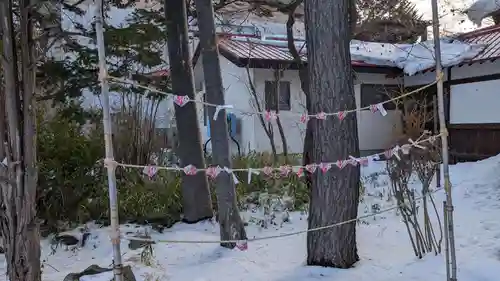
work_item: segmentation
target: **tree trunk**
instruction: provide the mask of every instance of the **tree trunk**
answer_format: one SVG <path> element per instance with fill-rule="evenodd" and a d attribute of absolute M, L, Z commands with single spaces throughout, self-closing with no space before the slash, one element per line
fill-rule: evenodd
<path fill-rule="evenodd" d="M 168 49 L 172 81 L 172 89 L 175 94 L 180 95 L 186 95 L 191 99 L 195 99 L 195 94 L 192 65 L 189 52 L 186 12 L 186 2 L 183 0 L 165 0 L 165 14 L 167 22 L 168 45 Z M 196 106 L 194 103 L 190 102 L 182 107 L 175 105 L 175 115 L 177 126 L 179 141 L 179 147 L 178 152 L 182 166 L 193 165 L 198 168 L 205 168 L 205 164 L 197 115 Z M 199 221 L 213 217 L 212 203 L 208 184 L 205 173 L 200 172 L 192 176 L 182 174 L 182 187 L 184 222 L 189 223 L 195 223 Z"/>
<path fill-rule="evenodd" d="M 356 107 L 354 94 L 351 62 L 349 48 L 350 35 L 349 14 L 350 0 L 331 1 L 327 0 L 305 1 L 306 36 L 307 40 L 311 109 L 313 113 L 323 112 L 335 112 Z M 359 190 L 360 168 L 349 165 L 341 169 L 333 166 L 327 173 L 322 173 L 319 169 L 312 177 L 312 185 L 309 218 L 309 229 L 333 224 L 352 219 L 357 217 Z M 313 147 L 313 162 L 335 162 L 340 159 L 347 159 L 349 155 L 357 156 L 359 153 L 356 114 L 348 114 L 342 122 L 335 116 L 329 117 L 325 120 L 312 119 Z M 358 261 L 356 242 L 356 222 L 320 231 L 309 232 L 307 238 L 307 264 L 341 268 L 348 268 Z"/>
<path fill-rule="evenodd" d="M 204 0 L 195 0 L 199 24 L 204 76 L 206 85 L 206 94 L 207 102 L 213 104 L 224 105 L 224 91 L 221 74 L 219 57 L 213 11 L 212 2 Z M 220 234 L 221 240 L 247 240 L 243 222 L 240 217 L 237 205 L 235 187 L 232 175 L 222 171 L 216 178 L 216 189 L 218 208 L 218 216 L 220 227 Z M 223 167 L 231 168 L 230 144 L 229 142 L 228 127 L 225 110 L 221 110 L 217 115 L 217 119 L 210 122 L 210 127 L 212 139 L 212 152 L 214 164 Z M 208 116 L 211 117 L 216 113 L 216 108 L 208 107 Z M 222 243 L 222 247 L 234 248 L 236 243 Z"/>
<path fill-rule="evenodd" d="M 33 34 L 33 25 L 30 12 L 31 6 L 28 1 L 19 1 L 20 11 L 21 57 L 18 61 L 13 18 L 13 4 L 10 0 L 1 2 L 0 10 L 3 49 L 2 63 L 4 76 L 5 86 L 2 99 L 4 103 L 5 114 L 0 115 L 0 121 L 9 128 L 0 135 L 7 140 L 1 143 L 7 159 L 7 167 L 0 166 L 0 181 L 1 191 L 0 200 L 2 211 L 0 215 L 2 236 L 4 241 L 7 266 L 7 274 L 10 281 L 41 281 L 39 228 L 36 219 L 36 188 L 37 182 L 35 136 L 34 120 L 35 112 L 34 96 L 36 67 L 35 60 L 35 45 L 32 38 Z M 21 72 L 18 71 L 18 62 L 21 61 Z M 19 72 L 23 79 L 17 78 Z"/>

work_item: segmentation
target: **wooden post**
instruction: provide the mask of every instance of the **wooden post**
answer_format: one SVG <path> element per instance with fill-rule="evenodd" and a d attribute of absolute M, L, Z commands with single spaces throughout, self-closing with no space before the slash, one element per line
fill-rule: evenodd
<path fill-rule="evenodd" d="M 457 281 L 457 275 L 456 277 L 457 270 L 454 235 L 453 212 L 452 193 L 449 169 L 448 132 L 446 126 L 444 103 L 443 74 L 441 62 L 441 56 L 439 32 L 439 21 L 437 0 L 432 0 L 432 6 L 433 30 L 435 54 L 436 66 L 436 78 L 440 80 L 437 83 L 437 94 L 439 110 L 438 108 L 442 146 L 443 173 L 444 181 L 444 185 L 446 193 L 446 202 L 447 218 L 448 224 L 444 227 L 448 227 L 450 259 L 451 265 L 450 281 Z"/>
<path fill-rule="evenodd" d="M 103 113 L 103 121 L 105 144 L 105 152 L 106 156 L 105 163 L 107 170 L 110 206 L 111 240 L 113 248 L 113 263 L 114 281 L 123 281 L 120 242 L 117 193 L 115 172 L 116 166 L 114 163 L 114 155 L 113 151 L 110 115 L 110 104 L 109 100 L 108 83 L 106 79 L 107 70 L 104 40 L 103 19 L 102 14 L 103 10 L 102 8 L 104 0 L 96 0 L 96 31 L 99 60 L 99 64 Z"/>
<path fill-rule="evenodd" d="M 433 97 L 433 121 L 434 129 L 433 127 L 434 133 L 435 134 L 437 134 L 439 130 L 439 123 L 438 104 L 437 97 L 435 94 Z M 436 188 L 440 188 L 441 186 L 441 164 L 438 164 L 436 170 Z"/>
<path fill-rule="evenodd" d="M 446 201 L 443 201 L 443 220 L 445 228 L 444 227 L 445 245 L 445 253 L 446 269 L 447 281 L 451 280 L 450 279 L 450 267 L 449 244 L 449 238 L 448 227 L 447 229 L 448 222 L 446 206 Z"/>

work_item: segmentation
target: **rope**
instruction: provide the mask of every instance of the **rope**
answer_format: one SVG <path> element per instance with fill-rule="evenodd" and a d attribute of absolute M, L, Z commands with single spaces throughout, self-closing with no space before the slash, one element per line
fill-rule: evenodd
<path fill-rule="evenodd" d="M 122 237 L 125 239 L 130 240 L 141 241 L 155 243 L 165 243 L 188 244 L 210 244 L 233 243 L 240 243 L 243 241 L 252 242 L 275 239 L 293 236 L 303 234 L 303 233 L 314 232 L 328 229 L 359 221 L 367 218 L 374 217 L 383 213 L 391 211 L 404 206 L 404 203 L 402 203 L 382 210 L 376 213 L 360 216 L 356 218 L 333 224 L 325 226 L 302 230 L 281 234 L 258 237 L 251 238 L 239 240 L 180 240 L 158 239 L 150 239 L 127 236 Z M 415 198 L 416 201 L 419 201 L 439 191 L 443 190 L 443 188 L 439 188 L 434 190 L 427 193 L 426 195 Z"/>
<path fill-rule="evenodd" d="M 269 167 L 247 168 L 235 168 L 233 169 L 225 167 L 222 170 L 230 173 L 239 171 L 240 172 L 244 171 L 255 172 L 262 171 L 266 173 L 278 170 L 282 172 L 286 169 L 289 171 L 303 172 L 299 169 L 305 169 L 310 171 L 317 168 L 322 169 L 330 169 L 333 165 L 342 168 L 347 164 L 351 164 L 354 165 L 361 164 L 370 157 L 376 157 L 384 155 L 393 157 L 393 155 L 399 158 L 398 152 L 401 151 L 405 154 L 408 154 L 411 148 L 415 147 L 421 149 L 427 149 L 420 144 L 427 143 L 433 143 L 441 136 L 445 136 L 445 134 L 440 134 L 431 136 L 425 139 L 420 139 L 426 134 L 422 135 L 415 141 L 408 139 L 409 143 L 401 146 L 396 146 L 383 152 L 373 154 L 368 156 L 357 158 L 350 156 L 349 159 L 339 160 L 332 162 L 326 162 L 311 164 L 304 166 L 300 165 L 292 166 Z M 155 172 L 159 170 L 182 171 L 186 172 L 186 174 L 193 175 L 199 172 L 213 172 L 214 167 L 202 168 L 195 167 L 192 165 L 188 165 L 185 167 L 169 166 L 142 165 L 121 163 L 111 159 L 105 159 L 105 165 L 109 167 L 114 167 L 118 166 L 126 168 L 137 168 L 142 169 L 147 168 L 151 168 L 155 170 Z"/>
<path fill-rule="evenodd" d="M 222 105 L 210 103 L 189 98 L 188 96 L 181 96 L 166 92 L 131 81 L 109 75 L 107 75 L 106 78 L 123 84 L 127 84 L 166 96 L 173 96 L 179 99 L 179 106 L 182 106 L 189 102 L 199 103 L 203 105 L 217 108 L 214 120 L 221 109 L 237 111 L 246 115 L 263 115 L 270 118 L 283 117 L 282 114 L 270 111 L 255 111 L 251 112 L 235 108 L 231 105 Z M 291 114 L 296 116 L 300 116 L 302 121 L 304 122 L 309 118 L 314 118 L 323 119 L 327 116 L 337 116 L 342 119 L 349 113 L 357 112 L 366 110 L 370 110 L 374 112 L 382 109 L 378 107 L 399 100 L 424 90 L 434 85 L 439 81 L 443 79 L 444 75 L 442 72 L 441 75 L 435 81 L 431 83 L 409 92 L 382 102 L 355 109 L 346 110 L 330 113 L 321 112 L 317 114 L 308 114 L 286 111 L 287 118 Z M 272 116 L 269 115 L 272 112 Z"/>

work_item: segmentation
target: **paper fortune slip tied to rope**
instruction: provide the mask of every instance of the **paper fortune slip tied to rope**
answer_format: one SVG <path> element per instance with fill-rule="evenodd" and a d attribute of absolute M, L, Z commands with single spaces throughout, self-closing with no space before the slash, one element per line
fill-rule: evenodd
<path fill-rule="evenodd" d="M 386 116 L 388 114 L 382 103 L 377 103 L 379 104 L 370 105 L 370 110 L 374 113 L 378 111 L 379 111 L 382 116 Z"/>
<path fill-rule="evenodd" d="M 148 177 L 152 178 L 157 172 L 157 167 L 155 166 L 146 166 L 148 167 L 144 167 L 143 172 L 144 175 L 145 173 Z"/>

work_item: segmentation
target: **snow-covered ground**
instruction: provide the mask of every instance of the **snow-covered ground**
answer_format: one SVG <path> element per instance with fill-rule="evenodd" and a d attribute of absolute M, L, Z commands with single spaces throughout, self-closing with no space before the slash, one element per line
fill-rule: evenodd
<path fill-rule="evenodd" d="M 131 265 L 138 280 L 203 281 L 241 280 L 250 281 L 305 281 L 330 280 L 355 281 L 445 280 L 445 264 L 444 255 L 429 254 L 421 260 L 414 258 L 406 230 L 394 210 L 374 218 L 364 219 L 365 223 L 358 224 L 358 244 L 361 260 L 354 269 L 340 270 L 304 266 L 306 251 L 306 234 L 250 243 L 247 251 L 223 249 L 216 244 L 168 244 L 160 243 L 153 245 L 154 257 L 147 266 L 140 260 L 141 250 L 129 251 L 126 242 L 122 243 L 123 258 L 125 265 Z M 496 281 L 500 275 L 500 197 L 500 155 L 477 163 L 468 163 L 451 166 L 455 212 L 458 277 L 460 281 Z M 44 262 L 43 280 L 62 280 L 70 272 L 79 272 L 93 264 L 108 268 L 112 259 L 112 251 L 108 236 L 108 229 L 102 228 L 92 230 L 92 236 L 86 246 L 74 252 L 61 249 L 51 256 L 49 241 L 43 241 L 42 258 Z M 206 222 L 193 225 L 178 224 L 162 233 L 151 232 L 154 239 L 213 240 L 218 238 L 218 225 Z M 387 190 L 388 179 L 380 175 L 377 180 L 366 183 L 367 195 L 360 205 L 360 215 L 371 212 L 371 205 L 378 203 L 384 209 L 395 203 L 376 197 L 377 193 Z M 246 229 L 250 237 L 258 237 L 306 229 L 306 216 L 299 213 L 292 213 L 290 222 L 277 229 L 264 229 L 252 224 Z M 369 167 L 364 169 L 363 173 L 366 177 L 383 168 L 383 164 L 374 163 Z M 80 280 L 108 281 L 111 277 L 111 272 L 90 277 L 85 277 Z M 2 255 L 0 271 L 4 281 L 5 263 Z M 122 232 L 138 230 L 133 226 L 123 226 Z M 439 191 L 435 197 L 439 203 L 445 196 Z"/>

